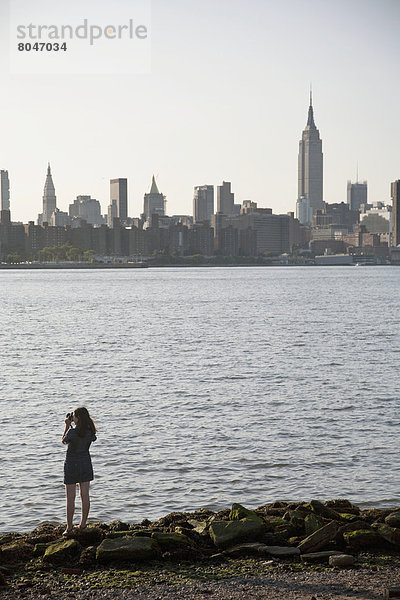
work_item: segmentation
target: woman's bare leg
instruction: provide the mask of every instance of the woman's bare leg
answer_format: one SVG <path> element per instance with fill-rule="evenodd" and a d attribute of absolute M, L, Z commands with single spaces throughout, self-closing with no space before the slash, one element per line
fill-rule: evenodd
<path fill-rule="evenodd" d="M 67 531 L 71 530 L 73 526 L 73 519 L 75 507 L 76 484 L 69 484 L 65 486 L 66 488 L 66 503 L 67 525 Z"/>
<path fill-rule="evenodd" d="M 89 492 L 90 482 L 83 482 L 79 483 L 80 489 L 80 493 L 82 505 L 82 510 L 81 521 L 79 525 L 80 528 L 85 528 L 90 508 L 90 501 Z"/>

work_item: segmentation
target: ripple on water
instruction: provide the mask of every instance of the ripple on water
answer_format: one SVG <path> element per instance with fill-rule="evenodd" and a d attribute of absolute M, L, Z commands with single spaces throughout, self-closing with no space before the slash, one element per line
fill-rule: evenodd
<path fill-rule="evenodd" d="M 173 269 L 139 272 L 114 271 L 0 272 L 0 305 L 3 309 L 0 354 L 2 361 L 2 394 L 0 400 L 0 494 L 2 502 L 0 529 L 30 529 L 43 520 L 64 520 L 63 448 L 60 444 L 64 415 L 76 405 L 89 405 L 100 431 L 92 452 L 96 478 L 92 485 L 92 518 L 134 520 L 158 517 L 172 511 L 207 507 L 214 511 L 237 500 L 253 507 L 277 499 L 298 500 L 346 496 L 362 506 L 400 505 L 400 465 L 396 466 L 400 416 L 399 373 L 395 356 L 400 350 L 398 307 L 400 270 L 391 267 L 371 269 L 367 276 L 339 269 Z"/>

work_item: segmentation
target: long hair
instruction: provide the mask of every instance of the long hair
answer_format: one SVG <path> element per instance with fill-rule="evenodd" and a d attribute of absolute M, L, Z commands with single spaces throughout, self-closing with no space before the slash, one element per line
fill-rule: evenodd
<path fill-rule="evenodd" d="M 83 437 L 89 432 L 94 435 L 97 431 L 93 421 L 90 416 L 88 410 L 84 407 L 80 407 L 74 410 L 74 414 L 78 421 L 76 429 L 79 436 Z"/>

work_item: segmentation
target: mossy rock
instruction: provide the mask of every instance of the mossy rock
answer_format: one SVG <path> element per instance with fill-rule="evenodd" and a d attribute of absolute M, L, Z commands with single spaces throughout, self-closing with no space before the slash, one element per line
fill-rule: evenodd
<path fill-rule="evenodd" d="M 88 547 L 83 549 L 79 559 L 79 563 L 82 567 L 86 568 L 95 566 L 96 560 L 96 547 L 94 546 L 90 546 Z"/>
<path fill-rule="evenodd" d="M 73 559 L 80 554 L 82 548 L 80 544 L 76 540 L 72 539 L 65 540 L 60 540 L 55 543 L 48 546 L 44 554 L 43 558 L 45 562 L 55 563 L 59 563 L 68 562 Z"/>
<path fill-rule="evenodd" d="M 294 528 L 300 532 L 304 531 L 305 525 L 305 521 L 306 513 L 295 509 L 297 510 L 290 510 L 285 513 L 283 518 L 288 521 Z"/>
<path fill-rule="evenodd" d="M 340 516 L 338 512 L 331 508 L 325 505 L 321 502 L 317 500 L 311 500 L 309 504 L 312 511 L 319 516 L 327 519 L 334 520 L 340 520 Z"/>
<path fill-rule="evenodd" d="M 325 503 L 325 506 L 334 510 L 340 514 L 341 513 L 354 514 L 352 515 L 358 516 L 360 513 L 360 508 L 352 503 L 347 499 L 333 499 L 335 500 L 330 500 Z"/>
<path fill-rule="evenodd" d="M 208 526 L 208 525 L 207 521 L 201 521 L 194 519 L 189 519 L 188 521 L 189 525 L 193 528 L 193 532 L 194 531 L 200 535 L 202 535 L 206 533 Z"/>
<path fill-rule="evenodd" d="M 384 518 L 385 523 L 391 527 L 400 528 L 400 511 L 396 511 L 392 512 Z"/>
<path fill-rule="evenodd" d="M 378 532 L 370 529 L 363 529 L 344 533 L 343 537 L 345 541 L 349 547 L 355 550 L 368 550 L 379 549 L 384 545 L 385 541 Z"/>
<path fill-rule="evenodd" d="M 393 509 L 380 509 L 373 508 L 369 509 L 361 510 L 360 515 L 361 519 L 365 520 L 369 523 L 378 522 L 385 522 L 386 517 L 393 512 Z"/>
<path fill-rule="evenodd" d="M 230 512 L 229 516 L 229 520 L 234 521 L 245 519 L 249 519 L 262 524 L 264 523 L 263 519 L 252 510 L 246 508 L 240 504 L 234 503 Z"/>
<path fill-rule="evenodd" d="M 215 545 L 220 548 L 224 548 L 235 545 L 240 542 L 247 540 L 257 540 L 262 536 L 265 530 L 264 528 L 264 524 L 252 519 L 245 518 L 237 521 L 214 521 L 210 527 L 210 535 Z"/>
<path fill-rule="evenodd" d="M 358 520 L 358 515 L 357 515 L 350 513 L 339 513 L 341 519 L 345 522 L 354 522 Z"/>
<path fill-rule="evenodd" d="M 96 553 L 96 558 L 99 563 L 106 563 L 112 561 L 132 561 L 132 562 L 155 559 L 159 553 L 159 548 L 157 543 L 154 539 L 147 537 L 124 537 L 126 538 L 106 539 L 98 546 Z"/>
<path fill-rule="evenodd" d="M 153 532 L 151 536 L 158 544 L 163 551 L 165 550 L 168 551 L 177 549 L 188 548 L 192 545 L 189 539 L 185 535 L 178 533 L 171 533 Z"/>
<path fill-rule="evenodd" d="M 316 514 L 312 513 L 311 513 L 306 516 L 304 523 L 306 535 L 308 536 L 320 529 L 328 522 L 320 517 L 319 518 Z"/>
<path fill-rule="evenodd" d="M 27 561 L 33 557 L 34 550 L 34 546 L 26 543 L 23 539 L 20 539 L 7 544 L 2 545 L 0 548 L 0 562 L 12 562 Z"/>
<path fill-rule="evenodd" d="M 34 557 L 38 557 L 43 556 L 49 545 L 49 543 L 39 543 L 35 544 L 33 552 Z"/>
<path fill-rule="evenodd" d="M 105 534 L 105 538 L 110 539 L 115 539 L 127 537 L 132 537 L 138 534 L 140 532 L 136 532 L 131 530 L 124 530 L 120 531 L 109 531 Z"/>
<path fill-rule="evenodd" d="M 288 540 L 292 537 L 296 536 L 297 532 L 299 531 L 297 527 L 295 527 L 289 523 L 286 522 L 286 525 L 281 525 L 275 528 L 274 532 L 277 536 L 283 540 Z"/>
<path fill-rule="evenodd" d="M 0 534 L 0 547 L 6 544 L 8 544 L 14 541 L 15 541 L 18 536 L 18 534 L 10 533 L 6 533 L 4 534 Z"/>
<path fill-rule="evenodd" d="M 98 545 L 104 538 L 105 534 L 103 530 L 97 527 L 90 526 L 82 530 L 78 528 L 74 529 L 72 533 L 72 538 L 77 540 L 82 546 L 86 547 L 94 545 Z"/>
<path fill-rule="evenodd" d="M 389 543 L 398 548 L 400 547 L 400 529 L 393 527 L 391 527 L 385 523 L 386 524 L 374 524 L 373 527 L 379 534 L 381 537 Z"/>
<path fill-rule="evenodd" d="M 268 516 L 264 518 L 264 523 L 268 531 L 272 531 L 276 529 L 277 527 L 282 526 L 287 526 L 287 522 L 283 517 L 275 516 Z"/>
<path fill-rule="evenodd" d="M 109 525 L 109 529 L 113 531 L 126 531 L 130 529 L 130 528 L 129 524 L 126 523 L 119 520 L 118 520 L 111 522 Z"/>

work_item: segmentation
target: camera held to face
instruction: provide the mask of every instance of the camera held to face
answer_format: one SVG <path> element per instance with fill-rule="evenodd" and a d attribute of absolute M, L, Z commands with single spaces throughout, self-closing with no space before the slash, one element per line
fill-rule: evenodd
<path fill-rule="evenodd" d="M 67 413 L 66 418 L 70 420 L 72 424 L 73 420 L 73 411 L 70 412 L 72 413 Z"/>

